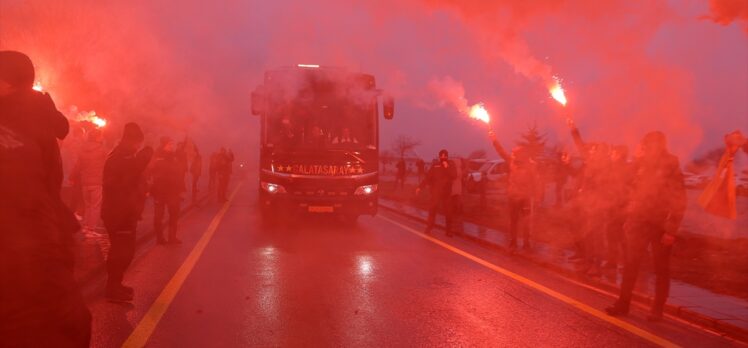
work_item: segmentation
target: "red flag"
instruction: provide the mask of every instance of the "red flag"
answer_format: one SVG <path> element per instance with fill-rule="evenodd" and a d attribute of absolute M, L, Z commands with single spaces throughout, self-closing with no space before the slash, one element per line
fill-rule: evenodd
<path fill-rule="evenodd" d="M 725 152 L 720 161 L 713 179 L 707 186 L 700 196 L 698 201 L 701 206 L 708 212 L 715 215 L 731 219 L 736 219 L 737 214 L 736 205 L 736 192 L 734 170 L 734 157 L 738 149 L 746 143 L 745 139 L 740 132 L 734 132 L 729 134 L 724 138 L 727 146 Z"/>

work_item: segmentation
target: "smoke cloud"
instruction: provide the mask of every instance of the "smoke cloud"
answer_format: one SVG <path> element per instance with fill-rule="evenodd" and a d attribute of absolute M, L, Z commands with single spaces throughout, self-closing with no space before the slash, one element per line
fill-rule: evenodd
<path fill-rule="evenodd" d="M 658 128 L 668 134 L 674 152 L 685 157 L 718 144 L 724 132 L 746 125 L 748 68 L 742 63 L 748 56 L 732 27 L 724 28 L 698 20 L 698 16 L 711 10 L 716 22 L 743 21 L 744 13 L 728 1 L 691 2 L 679 7 L 666 0 L 639 2 L 624 1 L 540 0 L 461 1 L 451 0 L 369 1 L 352 4 L 338 0 L 268 2 L 233 0 L 214 7 L 192 0 L 175 3 L 171 1 L 3 0 L 0 4 L 0 48 L 28 52 L 39 69 L 40 81 L 62 108 L 76 107 L 109 118 L 114 128 L 131 120 L 140 121 L 150 133 L 188 134 L 209 146 L 228 144 L 254 154 L 258 136 L 257 121 L 249 114 L 249 95 L 267 69 L 300 63 L 339 66 L 374 74 L 380 87 L 398 98 L 398 114 L 393 122 L 382 122 L 384 145 L 405 132 L 424 142 L 420 152 L 429 153 L 445 146 L 460 154 L 488 146 L 483 129 L 458 114 L 468 102 L 484 102 L 491 115 L 501 115 L 500 137 L 509 142 L 529 125 L 536 123 L 561 143 L 570 143 L 562 118 L 572 114 L 587 139 L 634 145 L 645 132 Z M 548 91 L 554 76 L 562 77 L 570 104 L 565 109 L 550 98 Z M 725 65 L 737 67 L 729 73 L 720 72 Z M 442 135 L 447 128 L 456 136 L 445 139 Z"/>
<path fill-rule="evenodd" d="M 743 25 L 745 33 L 748 34 L 748 1 L 744 0 L 710 0 L 709 5 L 711 14 L 705 17 L 721 25 L 728 25 L 736 21 L 741 21 Z"/>

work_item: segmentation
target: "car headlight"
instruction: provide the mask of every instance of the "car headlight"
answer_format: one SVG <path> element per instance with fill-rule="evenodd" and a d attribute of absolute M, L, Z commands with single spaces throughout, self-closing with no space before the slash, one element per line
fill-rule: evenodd
<path fill-rule="evenodd" d="M 286 189 L 283 186 L 276 184 L 265 182 L 261 182 L 261 186 L 264 191 L 271 194 L 279 194 L 286 193 Z"/>
<path fill-rule="evenodd" d="M 356 189 L 354 193 L 354 195 L 370 195 L 376 192 L 378 188 L 379 187 L 375 184 L 371 185 L 367 185 L 361 186 Z"/>

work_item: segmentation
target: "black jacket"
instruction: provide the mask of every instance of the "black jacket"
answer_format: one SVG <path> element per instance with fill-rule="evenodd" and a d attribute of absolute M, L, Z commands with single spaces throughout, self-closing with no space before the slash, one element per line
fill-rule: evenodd
<path fill-rule="evenodd" d="M 448 161 L 448 167 L 444 168 L 440 162 L 434 162 L 433 164 L 427 173 L 423 181 L 419 184 L 419 188 L 423 189 L 428 186 L 430 188 L 432 200 L 436 200 L 451 197 L 452 183 L 458 177 L 455 163 L 451 161 Z"/>
<path fill-rule="evenodd" d="M 677 157 L 668 153 L 664 153 L 658 158 L 650 161 L 638 160 L 634 162 L 633 167 L 632 187 L 630 195 L 630 202 L 628 207 L 629 219 L 640 222 L 645 222 L 662 227 L 669 234 L 677 234 L 687 206 L 687 198 L 683 175 Z"/>
<path fill-rule="evenodd" d="M 143 181 L 144 172 L 150 161 L 153 154 L 153 148 L 146 147 L 136 153 L 127 149 L 120 144 L 111 152 L 104 166 L 103 185 L 103 198 L 101 216 L 107 229 L 120 230 L 135 230 L 139 218 L 141 202 L 144 198 L 142 194 L 141 185 Z"/>
<path fill-rule="evenodd" d="M 26 249 L 44 246 L 50 254 L 54 254 L 50 248 L 61 247 L 65 249 L 71 241 L 71 236 L 79 227 L 73 215 L 60 199 L 60 190 L 62 182 L 62 164 L 57 140 L 66 137 L 68 130 L 68 120 L 58 111 L 48 95 L 32 91 L 25 91 L 0 99 L 0 237 L 0 248 L 11 248 L 19 252 L 39 253 L 39 250 L 33 251 Z M 0 252 L 5 257 L 5 251 Z"/>
<path fill-rule="evenodd" d="M 152 197 L 158 201 L 173 201 L 179 199 L 181 193 L 185 191 L 185 184 L 184 184 L 186 169 L 186 163 L 174 153 L 165 153 L 157 156 L 154 164 L 152 174 L 153 181 L 150 191 Z"/>

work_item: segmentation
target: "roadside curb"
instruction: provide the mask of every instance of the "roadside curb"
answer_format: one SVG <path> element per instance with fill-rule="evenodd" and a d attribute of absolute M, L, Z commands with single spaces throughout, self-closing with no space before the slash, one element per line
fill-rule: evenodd
<path fill-rule="evenodd" d="M 91 285 L 95 281 L 105 276 L 106 274 L 106 262 L 103 262 L 77 279 L 78 288 L 84 288 Z M 138 234 L 136 238 L 135 249 L 137 253 L 143 246 L 155 238 L 155 232 L 152 228 L 146 230 L 143 232 Z M 196 208 L 201 207 L 204 202 L 209 199 L 210 194 L 208 194 L 201 198 L 195 203 L 191 203 L 180 211 L 179 218 L 180 220 Z"/>
<path fill-rule="evenodd" d="M 688 322 L 717 332 L 724 335 L 743 342 L 748 342 L 748 331 L 742 328 L 688 309 L 688 307 L 665 304 L 665 313 L 672 316 L 677 317 Z M 587 277 L 581 277 L 578 273 L 547 261 L 536 258 L 529 255 L 516 253 L 511 256 L 518 257 L 523 259 L 577 281 L 606 292 L 616 293 L 620 290 L 618 286 L 591 278 Z M 458 236 L 486 247 L 510 254 L 507 248 L 503 246 L 472 235 L 461 233 L 456 233 Z M 380 203 L 379 207 L 404 217 L 423 223 L 428 222 L 424 219 Z M 633 299 L 637 304 L 649 306 L 653 302 L 653 298 L 645 294 L 634 292 Z M 442 228 L 446 227 L 437 221 L 436 225 Z"/>

